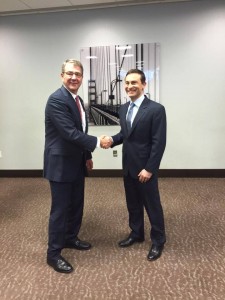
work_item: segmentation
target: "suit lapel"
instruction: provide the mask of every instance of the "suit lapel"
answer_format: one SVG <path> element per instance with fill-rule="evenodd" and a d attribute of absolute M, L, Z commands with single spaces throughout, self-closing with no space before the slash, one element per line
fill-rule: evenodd
<path fill-rule="evenodd" d="M 62 85 L 61 89 L 65 97 L 65 101 L 67 101 L 67 102 L 70 107 L 72 111 L 75 116 L 75 120 L 77 123 L 78 121 L 80 126 L 80 130 L 82 130 L 83 132 L 82 125 L 80 117 L 80 114 L 74 99 L 68 90 L 63 86 Z M 83 108 L 83 104 L 82 102 L 82 106 Z M 79 98 L 80 100 L 80 97 Z"/>
<path fill-rule="evenodd" d="M 127 103 L 122 106 L 121 105 L 120 120 L 121 128 L 123 128 L 123 129 L 127 136 L 128 134 L 128 133 L 126 121 L 126 116 L 127 112 L 130 102 L 127 102 Z"/>

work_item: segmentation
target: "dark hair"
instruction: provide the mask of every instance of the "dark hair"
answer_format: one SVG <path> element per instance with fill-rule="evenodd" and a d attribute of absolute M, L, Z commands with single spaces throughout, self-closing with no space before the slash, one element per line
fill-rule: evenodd
<path fill-rule="evenodd" d="M 127 75 L 135 73 L 140 75 L 141 78 L 140 79 L 143 85 L 146 81 L 146 77 L 143 71 L 142 71 L 138 69 L 130 69 L 126 74 L 126 78 L 127 76 Z"/>

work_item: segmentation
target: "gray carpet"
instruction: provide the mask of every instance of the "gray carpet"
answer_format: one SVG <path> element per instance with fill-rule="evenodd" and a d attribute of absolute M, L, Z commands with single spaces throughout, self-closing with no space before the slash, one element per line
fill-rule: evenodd
<path fill-rule="evenodd" d="M 80 238 L 91 242 L 93 246 L 92 250 L 84 252 L 68 249 L 63 250 L 63 256 L 74 266 L 75 270 L 72 274 L 61 274 L 56 272 L 46 264 L 47 229 L 50 204 L 50 192 L 48 182 L 40 178 L 0 178 L 0 224 L 1 228 L 0 243 L 1 247 L 0 256 L 0 300 L 33 300 L 68 299 L 81 300 L 85 299 L 134 300 L 138 299 L 159 300 L 193 299 L 212 300 L 225 299 L 225 179 L 210 179 L 160 178 L 159 183 L 166 224 L 167 240 L 162 257 L 154 262 L 148 262 L 146 258 L 150 246 L 149 237 L 149 224 L 147 218 L 145 223 L 146 239 L 144 243 L 134 245 L 130 248 L 122 249 L 117 246 L 117 242 L 129 233 L 122 178 L 87 178 L 86 184 L 85 209 L 83 223 L 80 234 Z"/>

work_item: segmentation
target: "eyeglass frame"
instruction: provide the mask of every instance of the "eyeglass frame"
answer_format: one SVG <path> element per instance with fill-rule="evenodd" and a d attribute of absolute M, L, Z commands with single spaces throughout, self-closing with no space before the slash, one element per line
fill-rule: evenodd
<path fill-rule="evenodd" d="M 77 78 L 82 78 L 83 76 L 83 74 L 78 72 L 65 71 L 62 73 L 65 73 L 68 77 L 72 78 L 74 74 Z"/>

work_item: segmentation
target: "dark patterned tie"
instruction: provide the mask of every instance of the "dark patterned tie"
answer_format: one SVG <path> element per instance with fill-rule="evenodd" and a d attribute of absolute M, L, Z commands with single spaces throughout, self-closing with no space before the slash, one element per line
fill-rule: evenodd
<path fill-rule="evenodd" d="M 76 96 L 76 104 L 78 108 L 80 114 L 81 122 L 82 120 L 82 114 L 80 101 L 78 96 Z"/>
<path fill-rule="evenodd" d="M 129 109 L 126 120 L 127 124 L 127 126 L 128 132 L 131 128 L 131 121 L 133 113 L 133 109 L 135 105 L 134 103 L 131 103 Z"/>

